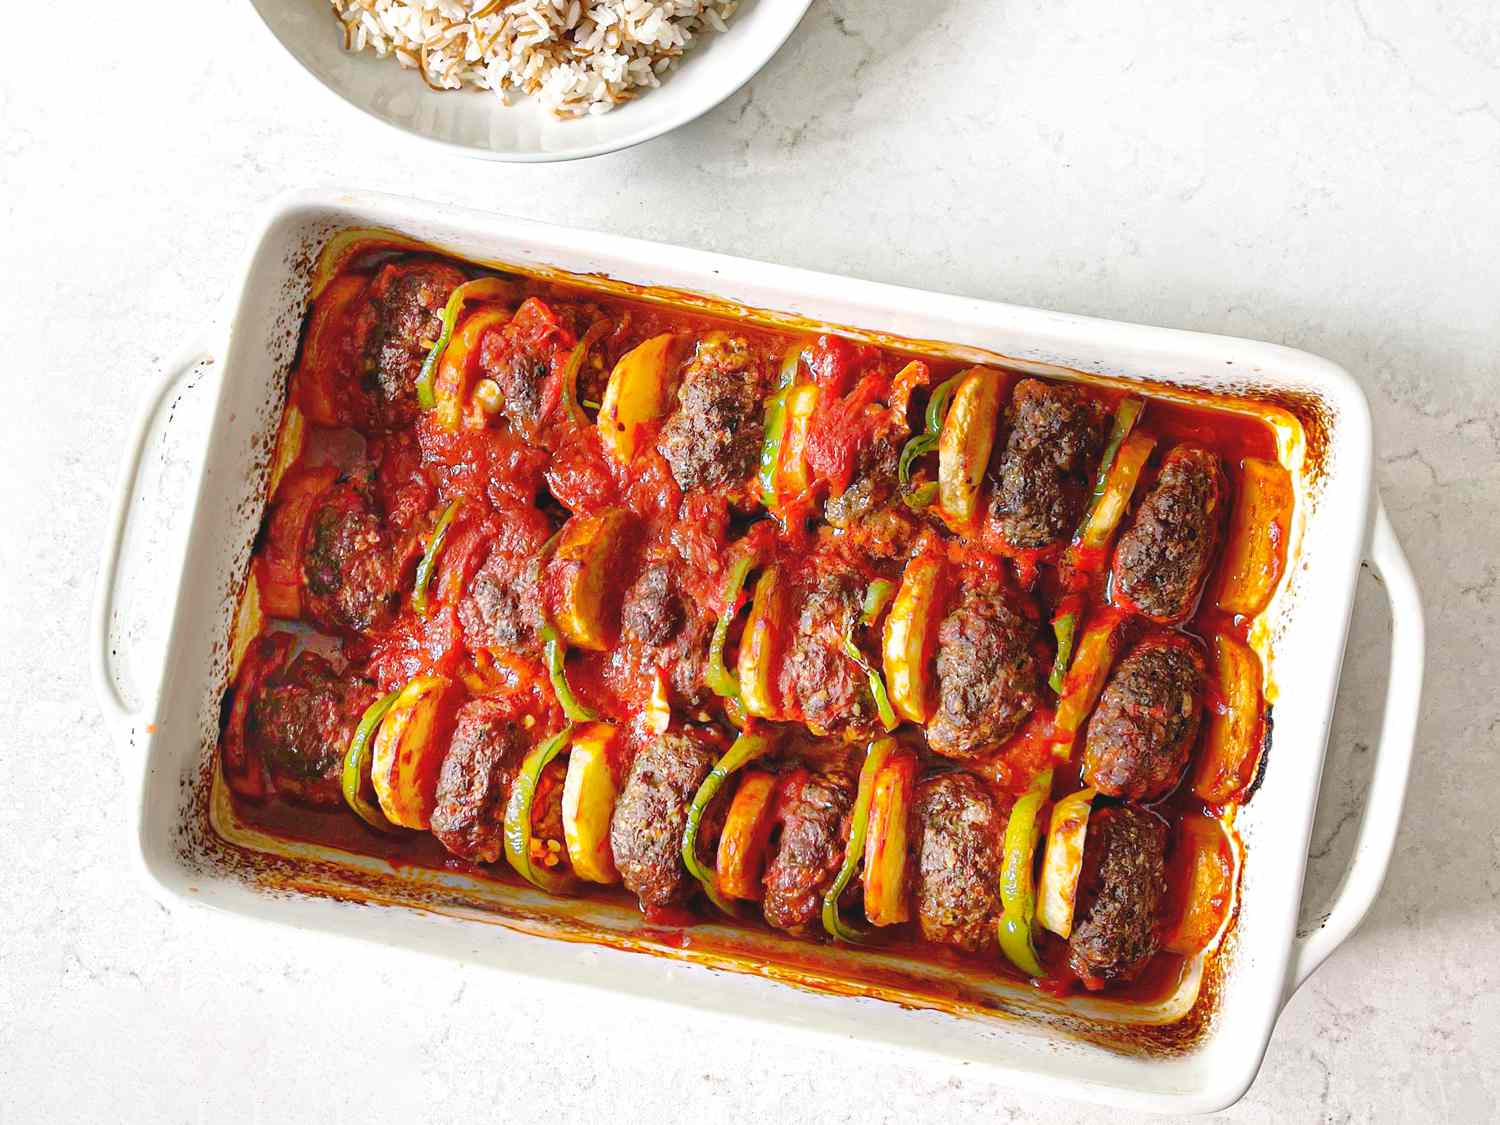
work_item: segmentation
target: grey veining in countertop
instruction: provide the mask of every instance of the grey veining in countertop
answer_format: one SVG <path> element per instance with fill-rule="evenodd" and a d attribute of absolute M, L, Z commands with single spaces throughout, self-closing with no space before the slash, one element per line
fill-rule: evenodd
<path fill-rule="evenodd" d="M 1500 864 L 1495 811 L 1500 708 L 1500 12 L 1487 0 L 1276 0 L 1237 6 L 1097 0 L 818 0 L 792 41 L 751 85 L 696 125 L 632 151 L 571 166 L 518 168 L 463 161 L 410 147 L 343 109 L 281 55 L 244 3 L 222 0 L 129 6 L 85 0 L 15 45 L 0 75 L 0 354 L 9 405 L 0 415 L 0 855 L 0 1120 L 473 1120 L 838 1121 L 1126 1120 L 1130 1115 L 1023 1096 L 974 1075 L 939 1081 L 896 1065 L 852 1074 L 829 1054 L 789 1052 L 772 1032 L 710 1033 L 654 1010 L 628 1019 L 564 1007 L 542 988 L 431 959 L 155 904 L 130 877 L 122 831 L 133 762 L 109 742 L 88 689 L 82 644 L 103 519 L 133 403 L 161 358 L 212 313 L 261 202 L 284 187 L 328 182 L 373 187 L 871 278 L 1111 317 L 1264 338 L 1324 354 L 1356 373 L 1377 422 L 1377 482 L 1421 581 L 1429 617 L 1428 689 L 1407 810 L 1388 884 L 1366 925 L 1288 1005 L 1255 1086 L 1227 1121 L 1482 1121 L 1500 1118 Z M 1362 580 L 1314 844 L 1305 918 L 1317 918 L 1347 861 L 1378 728 L 1389 624 L 1377 584 Z M 151 9 L 161 22 L 155 45 L 126 17 Z M 166 483 L 180 488 L 190 466 L 167 464 Z"/>

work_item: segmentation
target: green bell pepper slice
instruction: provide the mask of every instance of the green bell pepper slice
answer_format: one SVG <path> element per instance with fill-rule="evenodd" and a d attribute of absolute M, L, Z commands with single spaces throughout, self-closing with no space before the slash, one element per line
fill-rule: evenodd
<path fill-rule="evenodd" d="M 363 781 L 370 771 L 373 754 L 373 740 L 380 724 L 402 692 L 399 688 L 388 693 L 368 706 L 362 715 L 345 755 L 341 777 L 341 788 L 344 799 L 351 809 L 371 827 L 381 832 L 390 832 L 395 828 L 378 807 L 367 800 L 362 793 Z"/>
<path fill-rule="evenodd" d="M 842 866 L 824 896 L 822 907 L 822 922 L 827 933 L 834 938 L 850 944 L 867 944 L 873 935 L 870 929 L 850 924 L 841 916 L 840 900 L 856 872 L 862 865 L 868 829 L 869 814 L 876 776 L 898 747 L 892 738 L 880 738 L 870 744 L 860 773 L 856 797 L 851 817 L 850 834 Z"/>
<path fill-rule="evenodd" d="M 885 731 L 893 731 L 899 724 L 899 719 L 894 711 L 881 671 L 868 660 L 856 641 L 851 630 L 841 638 L 841 651 L 865 673 L 870 691 L 875 701 L 878 715 Z M 867 629 L 875 624 L 895 593 L 895 585 L 888 580 L 876 579 L 867 588 L 858 625 Z"/>
<path fill-rule="evenodd" d="M 1136 424 L 1145 408 L 1144 400 L 1136 398 L 1124 398 L 1117 406 L 1109 436 L 1097 471 L 1093 488 L 1075 536 L 1080 536 L 1088 525 L 1094 510 L 1104 495 L 1110 471 L 1122 445 Z"/>
<path fill-rule="evenodd" d="M 589 327 L 570 353 L 563 370 L 561 382 L 561 403 L 569 419 L 579 426 L 588 426 L 592 424 L 580 403 L 578 392 L 578 379 L 584 362 L 595 343 L 609 332 L 612 326 L 608 320 L 597 320 Z"/>
<path fill-rule="evenodd" d="M 1049 769 L 1038 775 L 1027 793 L 1018 800 L 1012 809 L 1005 831 L 1000 889 L 1002 912 L 998 925 L 998 937 L 1001 950 L 1015 966 L 1032 978 L 1041 978 L 1047 975 L 1036 954 L 1032 936 L 1036 907 L 1036 895 L 1033 869 L 1036 850 L 1042 831 L 1041 811 L 1050 793 L 1053 772 Z"/>
<path fill-rule="evenodd" d="M 905 502 L 912 508 L 923 508 L 931 504 L 938 491 L 935 483 L 909 492 L 911 466 L 920 458 L 936 449 L 950 400 L 962 378 L 961 374 L 947 379 L 933 390 L 926 407 L 923 432 L 910 438 L 903 448 L 898 463 L 898 478 Z"/>
<path fill-rule="evenodd" d="M 1048 677 L 1048 684 L 1052 691 L 1061 695 L 1066 674 L 1071 661 L 1077 627 L 1078 613 L 1074 610 L 1069 610 L 1055 617 L 1052 624 L 1057 646 L 1056 656 Z"/>
<path fill-rule="evenodd" d="M 687 871 L 699 882 L 708 898 L 722 911 L 732 916 L 737 916 L 737 908 L 719 894 L 716 872 L 700 862 L 697 851 L 697 838 L 706 809 L 731 775 L 766 753 L 774 745 L 769 737 L 760 734 L 742 733 L 714 766 L 695 794 L 689 806 L 681 849 L 682 860 Z"/>
<path fill-rule="evenodd" d="M 777 391 L 785 391 L 796 383 L 799 375 L 802 361 L 806 351 L 806 346 L 802 343 L 795 343 L 790 345 L 784 354 L 778 374 L 777 385 Z"/>
<path fill-rule="evenodd" d="M 412 601 L 413 608 L 424 618 L 429 612 L 429 601 L 428 592 L 436 560 L 442 549 L 450 526 L 462 506 L 462 498 L 452 501 L 441 514 L 428 541 L 416 571 Z"/>
<path fill-rule="evenodd" d="M 752 566 L 751 558 L 743 556 L 734 561 L 729 568 L 723 597 L 724 609 L 716 623 L 705 668 L 705 684 L 720 697 L 739 701 L 740 691 L 737 675 L 729 670 L 725 663 L 724 652 L 730 627 L 740 607 L 740 601 L 747 578 Z"/>
<path fill-rule="evenodd" d="M 572 874 L 550 870 L 532 863 L 531 846 L 533 841 L 532 816 L 536 790 L 543 771 L 569 744 L 573 729 L 569 726 L 548 738 L 526 756 L 514 781 L 504 816 L 503 833 L 505 856 L 511 867 L 532 885 L 549 893 L 566 894 L 576 890 L 579 881 Z"/>
<path fill-rule="evenodd" d="M 1074 536 L 1075 545 L 1084 536 L 1094 512 L 1105 493 L 1110 473 L 1122 445 L 1129 436 L 1144 410 L 1144 401 L 1136 398 L 1127 398 L 1118 403 L 1111 428 L 1098 468 L 1092 493 Z M 1052 624 L 1057 646 L 1056 657 L 1048 678 L 1048 684 L 1059 695 L 1072 657 L 1079 617 L 1077 609 L 1069 608 L 1055 617 Z"/>
<path fill-rule="evenodd" d="M 776 499 L 775 486 L 775 475 L 786 430 L 786 391 L 779 391 L 765 400 L 764 437 L 758 460 L 757 475 L 763 503 L 769 508 L 774 507 Z"/>
<path fill-rule="evenodd" d="M 585 722 L 596 721 L 599 717 L 596 712 L 579 701 L 571 688 L 566 675 L 565 660 L 567 649 L 566 644 L 553 625 L 549 622 L 542 624 L 540 632 L 544 645 L 544 661 L 554 693 L 566 717 L 572 722 Z"/>
<path fill-rule="evenodd" d="M 451 339 L 464 303 L 471 299 L 499 299 L 515 296 L 515 285 L 500 278 L 480 278 L 460 285 L 452 291 L 442 314 L 440 333 L 424 360 L 414 384 L 419 406 L 423 409 L 432 409 L 436 406 L 435 391 L 435 378 L 438 365 Z"/>

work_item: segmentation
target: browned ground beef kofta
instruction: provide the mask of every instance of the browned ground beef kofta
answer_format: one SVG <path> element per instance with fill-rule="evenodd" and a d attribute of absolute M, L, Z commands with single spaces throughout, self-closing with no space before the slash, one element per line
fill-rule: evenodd
<path fill-rule="evenodd" d="M 783 699 L 789 699 L 813 732 L 820 735 L 867 724 L 874 712 L 864 673 L 842 650 L 841 642 L 858 622 L 866 583 L 854 572 L 815 566 L 802 599 L 795 626 L 790 635 L 780 674 Z"/>
<path fill-rule="evenodd" d="M 368 481 L 360 476 L 345 477 L 321 496 L 309 516 L 302 545 L 301 567 L 309 617 L 324 627 L 359 632 L 387 623 L 395 615 L 399 602 L 400 567 Z"/>
<path fill-rule="evenodd" d="M 1166 891 L 1165 858 L 1168 828 L 1160 818 L 1136 806 L 1097 807 L 1088 820 L 1075 926 L 1069 940 L 1069 966 L 1089 987 L 1096 988 L 1113 981 L 1129 981 L 1160 948 L 1159 924 L 1161 907 Z"/>
<path fill-rule="evenodd" d="M 651 740 L 635 756 L 614 811 L 609 834 L 613 855 L 625 886 L 638 896 L 643 906 L 664 906 L 684 898 L 690 879 L 680 856 L 689 805 L 717 758 L 710 746 L 687 734 L 668 733 Z"/>
<path fill-rule="evenodd" d="M 432 342 L 438 339 L 442 329 L 442 314 L 452 291 L 466 279 L 455 267 L 433 259 L 407 259 L 384 266 L 371 281 L 356 323 L 356 338 L 364 342 L 361 351 L 364 379 L 371 396 L 373 429 L 395 429 L 411 424 L 418 412 L 415 382 Z"/>
<path fill-rule="evenodd" d="M 510 789 L 530 742 L 513 709 L 497 700 L 480 697 L 465 703 L 457 712 L 453 734 L 439 776 L 431 825 L 432 832 L 451 853 L 474 862 L 497 863 L 503 853 L 503 820 Z"/>
<path fill-rule="evenodd" d="M 533 508 L 518 508 L 501 512 L 503 524 L 458 606 L 458 616 L 469 648 L 491 648 L 521 655 L 539 655 L 540 633 L 543 623 L 542 582 L 542 549 L 552 533 L 552 525 L 545 515 Z"/>
<path fill-rule="evenodd" d="M 543 625 L 540 584 L 540 567 L 531 565 L 528 560 L 516 560 L 492 553 L 476 574 L 467 597 L 460 605 L 459 614 L 466 633 L 475 647 L 491 647 L 514 653 L 530 653 L 538 648 L 540 630 Z"/>
<path fill-rule="evenodd" d="M 963 759 L 982 758 L 1016 732 L 1036 706 L 1039 693 L 1039 677 L 1032 645 L 1033 629 L 995 593 L 966 586 L 939 627 L 937 656 L 938 708 L 927 729 L 929 745 L 938 754 Z"/>
<path fill-rule="evenodd" d="M 850 831 L 851 814 L 856 791 L 855 778 L 846 770 L 836 767 L 813 770 L 801 766 L 784 775 L 778 791 L 776 817 L 780 831 L 764 873 L 763 913 L 770 924 L 786 931 L 801 931 L 820 916 L 822 900 L 842 865 Z"/>
<path fill-rule="evenodd" d="M 303 651 L 284 669 L 267 678 L 251 703 L 247 719 L 247 739 L 258 749 L 275 789 L 284 796 L 319 805 L 342 804 L 341 775 L 346 750 L 365 708 L 376 698 L 376 687 L 366 679 L 338 674 L 326 658 L 310 651 Z"/>
<path fill-rule="evenodd" d="M 917 922 L 924 939 L 974 951 L 996 943 L 995 923 L 1000 911 L 998 892 L 1003 855 L 1004 819 L 993 796 L 977 778 L 967 773 L 948 773 L 929 778 L 917 786 L 913 815 L 917 827 L 911 863 Z"/>
<path fill-rule="evenodd" d="M 669 562 L 655 562 L 646 566 L 627 590 L 622 600 L 621 637 L 623 642 L 639 644 L 650 651 L 657 666 L 665 671 L 670 687 L 678 698 L 690 704 L 702 703 L 705 693 L 703 679 L 705 662 L 714 623 L 679 586 Z"/>
<path fill-rule="evenodd" d="M 763 430 L 761 394 L 763 377 L 758 363 L 746 340 L 715 331 L 704 337 L 682 372 L 677 405 L 661 430 L 657 448 L 668 462 L 677 483 L 684 490 L 705 489 L 736 484 L 749 478 L 761 445 Z"/>
<path fill-rule="evenodd" d="M 1112 558 L 1113 599 L 1162 624 L 1175 624 L 1187 619 L 1195 608 L 1217 544 L 1226 487 L 1218 456 L 1203 447 L 1185 444 L 1174 447 L 1165 457 L 1155 483 L 1142 501 L 1132 523 L 1122 532 Z"/>
<path fill-rule="evenodd" d="M 651 646 L 666 645 L 678 634 L 687 619 L 684 604 L 672 580 L 671 569 L 666 563 L 655 563 L 646 567 L 627 591 L 622 602 L 621 624 L 623 637 Z"/>
<path fill-rule="evenodd" d="M 1013 399 L 1010 430 L 996 473 L 989 514 L 1008 545 L 1020 549 L 1041 548 L 1069 539 L 1078 527 L 1096 474 L 1106 432 L 1106 411 L 1100 401 L 1081 388 L 1026 379 L 1017 384 Z"/>
<path fill-rule="evenodd" d="M 544 440 L 544 424 L 557 404 L 562 388 L 560 377 L 562 368 L 573 347 L 579 320 L 568 307 L 529 297 L 516 310 L 513 318 L 501 328 L 485 331 L 479 342 L 478 368 L 499 387 L 501 410 L 514 432 L 530 443 Z M 585 372 L 592 371 L 588 363 L 578 374 L 580 392 Z"/>
<path fill-rule="evenodd" d="M 850 484 L 837 496 L 828 496 L 824 506 L 824 519 L 835 528 L 846 529 L 893 499 L 897 489 L 900 452 L 906 438 L 905 428 L 887 424 L 879 428 L 858 450 Z"/>
<path fill-rule="evenodd" d="M 1174 788 L 1191 752 L 1200 725 L 1205 676 L 1205 661 L 1192 641 L 1180 636 L 1156 635 L 1139 642 L 1113 672 L 1090 719 L 1086 736 L 1083 767 L 1085 781 L 1103 794 L 1131 800 L 1155 800 Z"/>

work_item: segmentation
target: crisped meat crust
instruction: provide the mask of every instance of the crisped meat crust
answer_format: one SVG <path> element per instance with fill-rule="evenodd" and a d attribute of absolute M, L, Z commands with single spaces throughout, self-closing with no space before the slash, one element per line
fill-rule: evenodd
<path fill-rule="evenodd" d="M 675 637 L 685 622 L 685 610 L 681 599 L 673 588 L 670 569 L 666 564 L 656 563 L 647 567 L 626 593 L 623 600 L 621 619 L 623 636 L 646 645 L 665 645 Z"/>
<path fill-rule="evenodd" d="M 1158 817 L 1133 805 L 1095 809 L 1087 826 L 1082 880 L 1079 888 L 1077 920 L 1069 941 L 1069 967 L 1094 989 L 1112 981 L 1129 981 L 1159 949 L 1159 913 L 1166 890 L 1165 863 L 1167 827 Z"/>
<path fill-rule="evenodd" d="M 640 644 L 650 650 L 657 667 L 665 669 L 671 688 L 678 698 L 692 705 L 700 703 L 704 696 L 703 674 L 713 622 L 679 587 L 668 563 L 653 563 L 645 568 L 624 596 L 622 608 L 622 639 Z"/>
<path fill-rule="evenodd" d="M 369 484 L 353 478 L 340 481 L 321 497 L 309 517 L 303 545 L 302 573 L 310 617 L 327 628 L 363 631 L 386 623 L 394 616 L 399 602 L 399 569 L 381 517 L 375 509 Z"/>
<path fill-rule="evenodd" d="M 1165 624 L 1175 624 L 1190 616 L 1197 602 L 1217 544 L 1225 485 L 1217 455 L 1200 447 L 1180 444 L 1169 453 L 1153 486 L 1141 504 L 1131 525 L 1120 536 L 1113 558 L 1114 592 L 1146 617 Z"/>
<path fill-rule="evenodd" d="M 466 634 L 475 647 L 490 647 L 516 653 L 533 654 L 538 650 L 542 618 L 539 568 L 529 560 L 515 560 L 492 554 L 476 574 L 468 596 L 460 606 L 459 615 Z"/>
<path fill-rule="evenodd" d="M 644 746 L 634 759 L 615 808 L 610 829 L 611 850 L 625 886 L 637 895 L 644 906 L 664 906 L 684 897 L 689 878 L 680 855 L 689 804 L 714 764 L 715 755 L 706 745 L 684 734 L 665 734 Z"/>
<path fill-rule="evenodd" d="M 838 496 L 830 496 L 824 504 L 824 519 L 834 527 L 847 528 L 863 517 L 883 506 L 894 497 L 898 481 L 897 474 L 901 446 L 905 436 L 904 429 L 888 426 L 876 431 L 857 453 L 851 484 Z"/>
<path fill-rule="evenodd" d="M 917 787 L 913 814 L 918 827 L 914 855 L 917 919 L 923 938 L 973 951 L 995 944 L 995 924 L 1000 908 L 998 892 L 1003 853 L 1004 821 L 993 797 L 975 777 L 964 772 L 931 777 Z"/>
<path fill-rule="evenodd" d="M 1028 624 L 995 594 L 967 587 L 939 627 L 937 667 L 939 702 L 937 712 L 928 727 L 928 742 L 935 752 L 964 760 L 982 757 L 1016 732 L 1037 704 L 1039 683 Z"/>
<path fill-rule="evenodd" d="M 1013 423 L 998 468 L 990 513 L 1006 542 L 1018 549 L 1042 548 L 1071 536 L 1081 519 L 1103 446 L 1105 417 L 1104 405 L 1081 388 L 1027 379 L 1017 385 L 1012 409 Z"/>
<path fill-rule="evenodd" d="M 699 343 L 696 354 L 683 370 L 676 409 L 663 426 L 657 447 L 670 466 L 677 484 L 686 491 L 735 484 L 748 478 L 761 444 L 763 433 L 760 376 L 746 341 L 715 332 Z"/>
<path fill-rule="evenodd" d="M 418 412 L 414 385 L 431 343 L 441 334 L 443 310 L 453 289 L 464 282 L 464 275 L 454 267 L 434 260 L 409 260 L 384 266 L 369 284 L 367 304 L 360 312 L 356 330 L 363 340 L 363 362 L 366 384 L 371 393 L 373 428 L 394 429 L 411 424 Z"/>
<path fill-rule="evenodd" d="M 873 561 L 887 561 L 903 564 L 912 556 L 913 546 L 923 527 L 917 517 L 901 503 L 881 508 L 877 508 L 854 520 L 849 526 L 846 541 L 857 544 L 866 559 Z"/>
<path fill-rule="evenodd" d="M 364 679 L 339 675 L 324 657 L 305 650 L 284 670 L 268 678 L 250 705 L 247 726 L 248 739 L 259 750 L 275 789 L 283 795 L 312 804 L 335 805 L 342 803 L 341 778 L 344 755 L 364 709 L 376 698 L 375 686 Z"/>
<path fill-rule="evenodd" d="M 1168 793 L 1178 781 L 1190 753 L 1200 725 L 1205 673 L 1203 657 L 1185 638 L 1157 636 L 1141 641 L 1115 669 L 1090 719 L 1087 731 L 1083 766 L 1086 782 L 1102 793 L 1131 800 L 1153 800 Z"/>
<path fill-rule="evenodd" d="M 834 768 L 813 772 L 801 766 L 784 777 L 778 794 L 777 817 L 781 832 L 764 874 L 764 915 L 770 924 L 786 931 L 802 930 L 820 915 L 822 899 L 841 866 L 850 831 L 850 817 L 855 795 L 855 780 L 843 769 Z"/>
<path fill-rule="evenodd" d="M 483 564 L 478 568 L 457 611 L 469 648 L 491 648 L 533 657 L 540 652 L 539 632 L 542 626 L 541 550 L 551 532 L 550 524 L 541 514 L 529 509 L 524 517 L 507 515 L 503 534 L 496 537 Z"/>
<path fill-rule="evenodd" d="M 791 699 L 815 733 L 822 734 L 867 722 L 873 713 L 863 672 L 841 649 L 842 638 L 851 630 L 858 619 L 863 596 L 862 581 L 852 572 L 820 569 L 805 598 L 782 665 L 781 678 L 783 697 Z"/>
<path fill-rule="evenodd" d="M 453 735 L 440 773 L 431 823 L 432 832 L 451 853 L 474 862 L 497 863 L 503 852 L 503 817 L 512 783 L 530 744 L 510 708 L 488 698 L 475 698 L 464 705 L 457 713 Z"/>

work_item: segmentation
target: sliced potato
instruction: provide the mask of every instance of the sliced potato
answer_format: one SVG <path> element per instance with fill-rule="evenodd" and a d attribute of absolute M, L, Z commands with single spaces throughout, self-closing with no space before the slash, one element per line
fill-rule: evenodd
<path fill-rule="evenodd" d="M 423 675 L 409 681 L 386 714 L 375 737 L 372 762 L 372 780 L 382 812 L 394 824 L 423 831 L 430 826 L 439 771 L 447 750 L 454 717 L 462 692 L 446 677 Z"/>
<path fill-rule="evenodd" d="M 1214 636 L 1215 672 L 1220 705 L 1210 710 L 1206 735 L 1193 775 L 1192 786 L 1194 793 L 1210 804 L 1221 805 L 1237 799 L 1253 778 L 1261 747 L 1261 669 L 1258 657 L 1248 646 L 1225 633 Z"/>
<path fill-rule="evenodd" d="M 347 353 L 346 319 L 355 301 L 363 292 L 368 279 L 356 273 L 337 277 L 315 300 L 308 320 L 298 364 L 292 380 L 292 396 L 308 418 L 318 425 L 335 427 L 347 424 L 346 411 L 340 409 L 347 383 L 352 383 L 354 375 Z"/>
<path fill-rule="evenodd" d="M 1069 795 L 1058 802 L 1052 811 L 1038 892 L 1037 921 L 1046 929 L 1066 939 L 1071 933 L 1082 866 L 1088 819 L 1095 790 L 1088 788 Z"/>
<path fill-rule="evenodd" d="M 481 343 L 486 333 L 507 323 L 512 319 L 513 311 L 505 307 L 489 307 L 477 310 L 460 321 L 443 351 L 438 363 L 433 385 L 438 420 L 449 429 L 457 428 L 468 407 L 474 383 L 474 371 Z"/>
<path fill-rule="evenodd" d="M 290 620 L 298 619 L 301 615 L 301 588 L 294 582 L 279 581 L 275 576 L 274 565 L 267 556 L 261 556 L 256 559 L 251 571 L 251 581 L 256 588 L 258 608 L 269 617 Z"/>
<path fill-rule="evenodd" d="M 615 736 L 614 727 L 603 723 L 592 723 L 578 730 L 572 739 L 562 797 L 562 817 L 567 850 L 574 873 L 584 880 L 611 885 L 619 880 L 610 842 L 610 824 L 619 790 L 609 751 Z"/>
<path fill-rule="evenodd" d="M 302 545 L 307 523 L 317 502 L 337 480 L 338 470 L 330 466 L 310 468 L 295 467 L 283 478 L 268 517 L 264 541 L 256 556 L 253 571 L 257 583 L 260 608 L 268 617 L 295 619 L 302 615 Z"/>
<path fill-rule="evenodd" d="M 1222 579 L 1217 601 L 1219 608 L 1231 613 L 1249 616 L 1259 613 L 1269 602 L 1284 571 L 1294 500 L 1290 477 L 1279 464 L 1247 457 L 1242 464 L 1242 473 L 1221 569 Z"/>
<path fill-rule="evenodd" d="M 305 442 L 305 416 L 294 401 L 288 401 L 278 432 L 268 476 L 266 496 L 274 498 L 284 476 L 300 457 Z"/>
<path fill-rule="evenodd" d="M 640 425 L 665 417 L 673 405 L 677 381 L 676 374 L 683 355 L 685 337 L 671 333 L 664 333 L 644 341 L 622 357 L 615 366 L 608 381 L 597 420 L 600 437 L 605 448 L 620 464 L 630 464 L 638 447 L 637 430 Z"/>
<path fill-rule="evenodd" d="M 812 416 L 817 407 L 819 388 L 811 383 L 794 386 L 787 391 L 784 408 L 784 427 L 779 462 L 776 474 L 776 493 L 782 501 L 792 499 L 806 490 L 810 480 L 806 457 L 806 445 Z"/>
<path fill-rule="evenodd" d="M 777 567 L 773 566 L 763 571 L 756 584 L 751 611 L 741 637 L 737 666 L 742 705 L 748 714 L 765 718 L 774 718 L 780 710 L 776 700 L 776 673 L 785 630 L 786 606 L 786 590 Z"/>
<path fill-rule="evenodd" d="M 1230 844 L 1218 822 L 1204 817 L 1186 816 L 1179 822 L 1168 875 L 1169 889 L 1168 901 L 1174 914 L 1165 931 L 1163 945 L 1170 952 L 1191 956 L 1209 945 L 1218 934 L 1232 906 L 1234 890 L 1234 867 Z"/>
<path fill-rule="evenodd" d="M 1080 546 L 1086 549 L 1101 550 L 1106 547 L 1120 523 L 1139 479 L 1142 470 L 1157 441 L 1150 434 L 1136 432 L 1121 445 L 1106 476 L 1103 492 L 1089 514 L 1079 538 Z"/>
<path fill-rule="evenodd" d="M 924 725 L 932 714 L 931 664 L 934 654 L 939 608 L 937 604 L 939 587 L 943 573 L 943 561 L 935 555 L 919 555 L 907 564 L 900 586 L 885 622 L 883 638 L 883 663 L 886 685 L 891 704 L 899 716 Z"/>
<path fill-rule="evenodd" d="M 627 513 L 621 509 L 611 509 L 588 516 L 575 516 L 564 525 L 548 568 L 552 581 L 549 591 L 551 616 L 561 634 L 575 647 L 603 652 L 613 644 L 618 624 L 609 612 L 611 580 L 619 577 L 613 572 L 626 538 Z"/>
<path fill-rule="evenodd" d="M 939 501 L 941 513 L 953 527 L 967 526 L 974 519 L 979 493 L 997 434 L 998 416 L 1005 380 L 1001 372 L 986 368 L 975 368 L 966 372 L 954 393 L 938 441 L 939 465 Z"/>
<path fill-rule="evenodd" d="M 266 615 L 262 606 L 256 567 L 252 565 L 232 623 L 230 639 L 230 653 L 228 673 L 231 678 L 236 677 L 250 645 L 265 629 Z"/>
<path fill-rule="evenodd" d="M 896 751 L 881 767 L 874 780 L 868 817 L 863 872 L 865 914 L 870 923 L 878 927 L 910 921 L 910 897 L 907 892 L 908 830 L 915 786 L 921 764 L 915 754 L 905 749 Z"/>
<path fill-rule="evenodd" d="M 1112 666 L 1117 652 L 1122 617 L 1118 613 L 1106 612 L 1090 622 L 1077 646 L 1072 662 L 1066 675 L 1053 726 L 1057 757 L 1065 759 L 1070 756 L 1076 736 L 1096 704 Z"/>
<path fill-rule="evenodd" d="M 775 802 L 777 783 L 775 775 L 759 770 L 746 770 L 742 777 L 728 811 L 717 849 L 716 870 L 719 891 L 724 897 L 758 901 L 762 895 L 762 877 L 770 835 L 774 826 Z"/>

